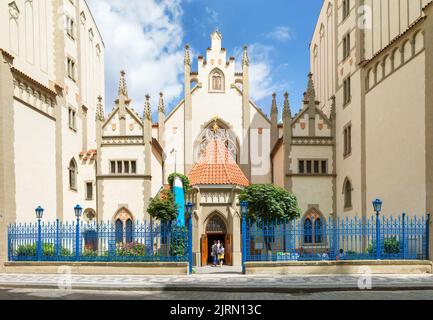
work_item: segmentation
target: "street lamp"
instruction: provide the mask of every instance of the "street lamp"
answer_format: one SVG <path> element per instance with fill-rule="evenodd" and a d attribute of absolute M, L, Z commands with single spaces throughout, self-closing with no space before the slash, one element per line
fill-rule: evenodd
<path fill-rule="evenodd" d="M 382 205 L 383 203 L 380 199 L 376 199 L 372 202 L 374 210 L 375 211 L 377 215 L 379 215 L 382 209 Z"/>
<path fill-rule="evenodd" d="M 376 258 L 379 260 L 381 257 L 381 244 L 380 225 L 380 220 L 379 216 L 382 209 L 382 205 L 383 203 L 380 199 L 376 199 L 372 202 L 374 210 L 376 213 Z"/>
<path fill-rule="evenodd" d="M 193 204 L 189 201 L 186 205 L 186 209 L 188 217 L 188 256 L 189 274 L 192 274 L 193 270 L 192 263 L 193 265 L 193 261 L 192 240 L 192 214 Z"/>
<path fill-rule="evenodd" d="M 77 204 L 74 208 L 75 215 L 77 219 L 80 219 L 82 212 L 82 208 L 81 206 Z"/>
<path fill-rule="evenodd" d="M 79 222 L 82 212 L 82 208 L 78 203 L 74 208 L 74 212 L 77 219 L 76 224 L 76 240 L 75 245 L 76 243 L 75 249 L 75 253 L 76 261 L 80 260 L 79 259 L 80 251 L 80 220 Z"/>
<path fill-rule="evenodd" d="M 42 245 L 41 232 L 42 234 L 41 225 L 41 220 L 43 216 L 44 209 L 40 206 L 38 206 L 35 210 L 36 216 L 38 220 L 38 231 L 37 246 L 37 250 L 36 254 L 37 256 L 37 260 L 40 261 L 42 260 Z"/>
<path fill-rule="evenodd" d="M 242 201 L 240 202 L 241 212 L 241 225 L 242 245 L 242 273 L 245 274 L 246 272 L 245 266 L 246 260 L 247 250 L 246 245 L 247 247 L 247 239 L 246 235 L 247 231 L 247 226 L 246 219 L 248 211 L 248 202 L 246 201 Z"/>
<path fill-rule="evenodd" d="M 36 216 L 38 220 L 41 220 L 43 216 L 44 209 L 40 206 L 38 206 L 35 210 Z"/>

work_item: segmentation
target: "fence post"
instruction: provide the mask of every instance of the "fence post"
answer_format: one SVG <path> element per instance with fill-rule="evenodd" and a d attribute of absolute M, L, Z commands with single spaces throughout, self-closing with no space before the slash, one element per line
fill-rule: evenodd
<path fill-rule="evenodd" d="M 379 212 L 377 212 L 376 215 L 376 256 L 377 260 L 380 260 L 381 258 L 381 247 L 380 230 L 380 221 Z"/>
<path fill-rule="evenodd" d="M 188 223 L 188 254 L 189 270 L 189 274 L 192 274 L 193 270 L 193 247 L 192 249 L 193 243 L 193 238 L 192 240 L 193 235 L 192 216 L 192 210 L 193 204 L 189 202 L 187 205 Z"/>
<path fill-rule="evenodd" d="M 430 242 L 430 213 L 427 214 L 426 231 L 426 259 L 428 260 L 430 259 L 430 255 L 429 251 L 430 247 L 429 240 Z"/>
<path fill-rule="evenodd" d="M 10 224 L 6 227 L 7 233 L 7 250 L 8 260 L 10 263 L 11 259 L 11 229 L 12 229 Z"/>
<path fill-rule="evenodd" d="M 248 209 L 248 202 L 244 201 L 240 203 L 241 207 L 241 212 L 242 226 L 241 230 L 242 242 L 242 273 L 245 274 L 246 272 L 245 266 L 246 260 L 246 256 L 247 252 L 246 248 L 247 244 L 247 230 L 246 217 Z"/>
<path fill-rule="evenodd" d="M 60 249 L 59 234 L 59 223 L 60 223 L 59 219 L 56 219 L 56 233 L 55 250 L 55 255 L 57 259 L 59 256 Z"/>
<path fill-rule="evenodd" d="M 80 253 L 80 222 L 79 218 L 77 218 L 76 223 L 76 241 L 75 256 L 75 260 L 78 261 L 79 261 Z"/>
<path fill-rule="evenodd" d="M 42 220 L 38 219 L 38 227 L 37 244 L 37 260 L 40 261 L 42 260 L 42 242 L 41 231 L 42 233 L 41 226 L 41 221 Z"/>
<path fill-rule="evenodd" d="M 402 243 L 403 255 L 403 259 L 407 258 L 406 257 L 406 249 L 405 232 L 405 223 L 406 213 L 403 213 L 402 216 Z"/>

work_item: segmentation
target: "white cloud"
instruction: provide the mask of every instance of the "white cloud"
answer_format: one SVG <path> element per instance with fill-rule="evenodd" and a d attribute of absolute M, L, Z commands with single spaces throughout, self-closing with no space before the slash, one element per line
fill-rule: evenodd
<path fill-rule="evenodd" d="M 271 46 L 264 45 L 259 43 L 256 43 L 249 46 L 248 50 L 250 65 L 250 94 L 254 101 L 258 101 L 269 96 L 280 89 L 281 85 L 273 78 L 275 67 L 271 57 L 271 55 L 275 49 Z M 242 59 L 242 49 L 238 48 L 235 51 L 236 60 L 240 62 Z M 241 63 L 238 63 L 236 67 L 241 68 Z"/>
<path fill-rule="evenodd" d="M 182 43 L 183 37 L 181 0 L 88 0 L 89 3 L 105 42 L 105 61 L 107 90 L 106 95 L 108 101 L 106 101 L 107 109 L 111 110 L 112 102 L 117 95 L 117 88 L 120 70 L 124 69 L 126 73 L 129 97 L 133 99 L 133 105 L 136 110 L 142 112 L 145 94 L 150 93 L 153 110 L 157 109 L 158 93 L 164 91 L 166 104 L 169 104 L 181 96 L 183 87 L 182 81 L 184 52 Z"/>
<path fill-rule="evenodd" d="M 276 27 L 270 32 L 266 35 L 267 37 L 268 38 L 276 41 L 283 42 L 289 41 L 293 39 L 294 35 L 292 31 L 289 27 L 285 26 L 280 26 Z"/>

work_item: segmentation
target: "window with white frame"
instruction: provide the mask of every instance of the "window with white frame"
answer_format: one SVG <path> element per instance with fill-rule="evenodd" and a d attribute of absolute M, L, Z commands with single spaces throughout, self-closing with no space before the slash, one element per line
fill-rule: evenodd
<path fill-rule="evenodd" d="M 328 174 L 328 161 L 323 159 L 300 159 L 302 160 L 298 160 L 298 170 L 299 174 L 308 175 L 324 175 Z"/>
<path fill-rule="evenodd" d="M 69 108 L 68 111 L 68 120 L 69 128 L 72 130 L 76 131 L 76 112 L 73 108 Z"/>
<path fill-rule="evenodd" d="M 110 174 L 117 175 L 133 175 L 137 173 L 137 165 L 136 160 L 111 160 L 110 163 Z"/>
<path fill-rule="evenodd" d="M 76 63 L 72 58 L 68 57 L 67 60 L 67 75 L 71 80 L 76 81 Z"/>

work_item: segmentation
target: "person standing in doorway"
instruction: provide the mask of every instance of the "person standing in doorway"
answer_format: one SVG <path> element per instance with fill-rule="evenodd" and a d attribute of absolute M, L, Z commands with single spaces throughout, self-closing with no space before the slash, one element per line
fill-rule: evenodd
<path fill-rule="evenodd" d="M 223 245 L 221 243 L 218 253 L 218 258 L 219 266 L 222 267 L 224 262 L 224 256 L 225 250 Z"/>
<path fill-rule="evenodd" d="M 213 267 L 217 266 L 218 258 L 218 248 L 217 243 L 218 242 L 214 241 L 212 246 L 211 248 L 211 252 Z"/>

